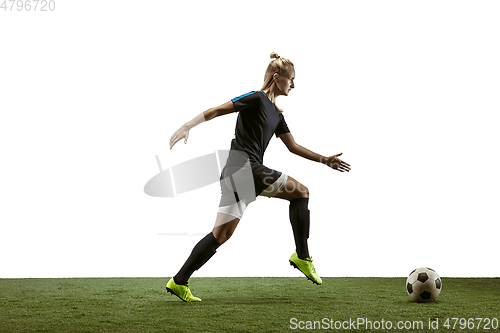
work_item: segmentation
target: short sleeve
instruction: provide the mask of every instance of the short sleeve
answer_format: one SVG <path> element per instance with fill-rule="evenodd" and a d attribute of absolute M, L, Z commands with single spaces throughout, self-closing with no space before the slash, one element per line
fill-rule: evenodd
<path fill-rule="evenodd" d="M 280 115 L 280 119 L 281 119 L 275 131 L 275 133 L 276 137 L 277 137 L 282 134 L 290 132 L 283 115 L 281 113 Z"/>
<path fill-rule="evenodd" d="M 253 91 L 246 94 L 237 97 L 232 99 L 232 101 L 236 109 L 241 112 L 251 108 L 259 106 L 261 101 L 261 96 L 255 91 Z"/>

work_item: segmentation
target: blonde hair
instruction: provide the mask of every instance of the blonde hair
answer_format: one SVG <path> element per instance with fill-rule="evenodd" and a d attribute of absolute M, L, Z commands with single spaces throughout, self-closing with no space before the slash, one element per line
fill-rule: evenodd
<path fill-rule="evenodd" d="M 275 51 L 270 54 L 270 58 L 273 59 L 269 64 L 266 70 L 264 78 L 264 82 L 261 91 L 271 86 L 273 81 L 273 75 L 276 73 L 281 76 L 285 75 L 287 71 L 290 66 L 294 66 L 292 62 L 288 59 L 280 57 Z M 279 108 L 275 105 L 276 109 L 280 112 L 284 112 Z"/>

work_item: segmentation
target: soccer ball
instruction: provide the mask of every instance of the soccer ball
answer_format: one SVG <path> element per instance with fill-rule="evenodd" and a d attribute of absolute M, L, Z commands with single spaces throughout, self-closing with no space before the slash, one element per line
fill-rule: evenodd
<path fill-rule="evenodd" d="M 407 279 L 406 284 L 406 288 L 409 295 L 414 301 L 421 302 L 430 302 L 436 299 L 440 293 L 442 287 L 442 283 L 440 278 L 438 274 L 432 269 L 425 267 L 421 267 L 412 271 Z"/>

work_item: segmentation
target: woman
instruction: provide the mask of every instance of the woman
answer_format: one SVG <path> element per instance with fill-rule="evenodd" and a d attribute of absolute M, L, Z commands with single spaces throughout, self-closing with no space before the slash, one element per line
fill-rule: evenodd
<path fill-rule="evenodd" d="M 183 126 L 171 136 L 170 147 L 183 138 L 187 141 L 190 129 L 199 124 L 219 116 L 239 111 L 234 138 L 231 143 L 231 148 L 227 162 L 222 172 L 220 181 L 222 194 L 214 229 L 198 243 L 181 269 L 167 284 L 167 291 L 177 296 L 184 301 L 201 301 L 201 299 L 192 295 L 188 285 L 188 278 L 215 254 L 217 248 L 230 238 L 239 222 L 248 204 L 256 199 L 258 195 L 283 199 L 290 201 L 289 214 L 297 250 L 289 259 L 290 263 L 314 283 L 321 284 L 322 280 L 316 272 L 309 254 L 307 242 L 309 235 L 309 212 L 308 207 L 309 193 L 307 188 L 293 178 L 285 174 L 268 168 L 263 165 L 263 155 L 268 144 L 273 135 L 280 138 L 291 152 L 307 159 L 322 163 L 341 172 L 350 171 L 350 165 L 338 158 L 341 154 L 325 157 L 309 150 L 297 144 L 289 130 L 281 111 L 275 104 L 276 98 L 282 95 L 287 96 L 294 87 L 295 72 L 294 66 L 290 60 L 282 58 L 273 52 L 271 56 L 272 60 L 265 73 L 264 84 L 260 91 L 256 91 L 237 97 L 222 105 L 205 111 Z"/>

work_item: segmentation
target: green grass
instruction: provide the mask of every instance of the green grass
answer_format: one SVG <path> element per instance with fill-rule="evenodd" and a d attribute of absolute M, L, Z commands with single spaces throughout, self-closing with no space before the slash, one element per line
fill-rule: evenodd
<path fill-rule="evenodd" d="M 166 278 L 105 278 L 85 279 L 73 278 L 69 279 L 0 279 L 0 332 L 281 332 L 302 331 L 291 329 L 290 319 L 295 318 L 300 321 L 321 321 L 325 318 L 344 321 L 366 318 L 371 321 L 390 320 L 395 326 L 398 321 L 422 321 L 426 331 L 432 331 L 427 328 L 429 318 L 439 321 L 441 331 L 460 331 L 458 322 L 455 329 L 444 329 L 442 325 L 446 318 L 500 318 L 500 279 L 474 278 L 443 278 L 443 289 L 440 296 L 432 303 L 413 303 L 405 292 L 405 278 L 324 278 L 322 286 L 316 286 L 304 278 L 191 278 L 190 283 L 193 294 L 204 299 L 199 303 L 185 303 L 165 291 Z M 332 332 L 336 329 L 321 329 L 315 331 Z M 374 331 L 361 326 L 359 331 Z M 394 326 L 392 330 L 378 330 L 388 332 L 398 331 Z M 462 331 L 483 331 L 482 328 Z"/>

